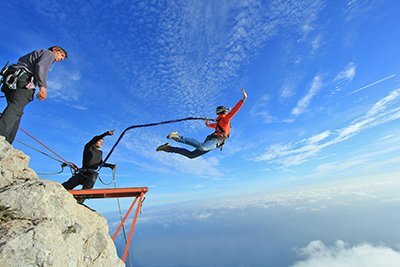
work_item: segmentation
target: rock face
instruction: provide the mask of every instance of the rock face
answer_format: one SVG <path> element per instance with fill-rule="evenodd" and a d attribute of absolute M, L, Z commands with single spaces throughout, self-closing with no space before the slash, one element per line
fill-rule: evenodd
<path fill-rule="evenodd" d="M 0 136 L 0 267 L 13 266 L 99 266 L 126 266 L 118 257 L 114 244 L 109 236 L 107 222 L 102 216 L 81 205 L 77 204 L 74 198 L 59 184 L 51 181 L 39 179 L 33 170 L 28 167 L 29 157 L 14 148 Z"/>

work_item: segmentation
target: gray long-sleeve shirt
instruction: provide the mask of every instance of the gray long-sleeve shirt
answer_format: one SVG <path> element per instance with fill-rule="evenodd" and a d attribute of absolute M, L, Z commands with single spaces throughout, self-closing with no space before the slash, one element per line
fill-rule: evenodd
<path fill-rule="evenodd" d="M 49 50 L 41 49 L 43 50 L 36 50 L 29 53 L 19 58 L 18 63 L 11 66 L 18 68 L 19 67 L 23 67 L 29 70 L 30 73 L 34 76 L 36 85 L 47 88 L 47 77 L 52 65 L 55 61 L 55 56 L 53 52 Z"/>

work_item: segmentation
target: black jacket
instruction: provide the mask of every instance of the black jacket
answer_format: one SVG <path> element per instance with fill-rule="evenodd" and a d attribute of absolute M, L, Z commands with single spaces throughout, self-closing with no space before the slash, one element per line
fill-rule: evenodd
<path fill-rule="evenodd" d="M 82 168 L 86 169 L 97 170 L 99 166 L 103 164 L 102 155 L 103 155 L 102 151 L 95 146 L 95 143 L 109 134 L 106 132 L 102 134 L 94 137 L 86 144 L 84 148 L 83 155 Z M 111 168 L 115 165 L 111 164 L 106 164 L 103 166 L 107 167 L 111 167 Z"/>

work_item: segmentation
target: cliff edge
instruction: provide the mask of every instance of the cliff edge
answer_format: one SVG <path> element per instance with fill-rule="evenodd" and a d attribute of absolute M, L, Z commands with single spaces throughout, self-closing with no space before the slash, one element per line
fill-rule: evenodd
<path fill-rule="evenodd" d="M 126 266 L 118 257 L 115 246 L 109 235 L 107 221 L 97 213 L 77 203 L 75 199 L 58 183 L 38 178 L 35 172 L 29 168 L 29 157 L 22 152 L 15 149 L 0 135 L 0 266 L 40 266 L 44 267 L 51 266 Z"/>

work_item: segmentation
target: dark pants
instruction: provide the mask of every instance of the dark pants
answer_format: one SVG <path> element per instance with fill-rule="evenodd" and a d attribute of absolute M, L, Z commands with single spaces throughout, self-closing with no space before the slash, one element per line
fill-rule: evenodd
<path fill-rule="evenodd" d="M 7 102 L 7 106 L 2 113 L 0 119 L 0 135 L 4 136 L 9 143 L 12 144 L 14 140 L 17 133 L 23 112 L 26 105 L 33 100 L 34 94 L 34 90 L 24 89 L 19 87 L 15 90 L 8 89 L 4 84 L 2 90 L 6 97 Z"/>
<path fill-rule="evenodd" d="M 89 189 L 93 188 L 94 185 L 99 174 L 95 173 L 89 173 L 83 172 L 85 173 L 78 173 L 73 176 L 67 181 L 63 183 L 62 184 L 62 185 L 65 189 L 70 190 L 74 189 L 77 185 L 82 185 L 82 189 Z M 82 204 L 85 200 L 84 198 L 78 200 L 78 203 Z"/>
<path fill-rule="evenodd" d="M 171 146 L 167 148 L 166 152 L 175 153 L 180 154 L 189 158 L 190 159 L 196 158 L 209 152 L 211 150 L 203 151 L 202 151 L 198 149 L 192 150 L 194 151 L 189 151 L 188 149 L 177 147 L 175 147 Z"/>

